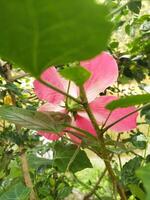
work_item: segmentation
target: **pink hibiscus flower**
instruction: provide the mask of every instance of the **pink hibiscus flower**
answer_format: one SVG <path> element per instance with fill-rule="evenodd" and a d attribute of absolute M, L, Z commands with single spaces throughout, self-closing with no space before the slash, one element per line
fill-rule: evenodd
<path fill-rule="evenodd" d="M 85 82 L 84 86 L 87 96 L 89 104 L 96 118 L 98 123 L 101 125 L 106 122 L 106 127 L 111 124 L 120 118 L 135 110 L 135 107 L 122 108 L 115 109 L 110 115 L 110 111 L 105 108 L 106 104 L 118 98 L 114 96 L 99 96 L 99 93 L 104 91 L 107 87 L 112 85 L 113 83 L 117 81 L 118 73 L 118 68 L 117 64 L 115 60 L 109 53 L 104 52 L 90 60 L 80 62 L 80 65 L 85 68 L 91 72 L 91 77 Z M 39 99 L 46 101 L 46 103 L 39 108 L 39 111 L 55 111 L 71 113 L 73 117 L 73 124 L 82 129 L 87 131 L 96 136 L 96 133 L 86 113 L 81 108 L 77 103 L 70 99 L 68 99 L 66 104 L 66 97 L 59 93 L 47 87 L 39 82 L 40 81 L 34 80 L 34 90 Z M 63 91 L 67 92 L 68 86 L 69 81 L 63 79 L 56 69 L 55 67 L 50 67 L 42 73 L 41 78 L 46 81 L 49 82 Z M 136 128 L 136 124 L 137 112 L 111 127 L 112 130 L 118 132 L 129 131 Z M 43 136 L 50 140 L 58 140 L 59 136 L 54 133 L 39 131 L 38 133 Z M 78 88 L 75 84 L 71 82 L 69 89 L 69 94 L 75 97 L 79 97 L 79 92 Z M 70 134 L 71 139 L 77 142 L 80 141 L 76 137 Z M 107 123 L 106 121 L 107 117 L 108 118 Z M 62 135 L 64 133 L 59 133 Z"/>

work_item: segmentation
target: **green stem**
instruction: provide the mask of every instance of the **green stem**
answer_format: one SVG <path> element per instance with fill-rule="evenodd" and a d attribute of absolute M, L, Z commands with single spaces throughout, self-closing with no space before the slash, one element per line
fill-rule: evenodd
<path fill-rule="evenodd" d="M 82 200 L 89 200 L 91 196 L 92 197 L 94 195 L 98 188 L 101 181 L 105 175 L 107 171 L 107 169 L 105 168 L 101 175 L 98 179 L 96 183 L 89 193 L 85 195 L 84 199 Z"/>
<path fill-rule="evenodd" d="M 71 99 L 79 104 L 83 104 L 82 103 L 81 101 L 74 97 L 69 94 L 68 94 L 60 89 L 56 87 L 48 82 L 43 80 L 44 79 L 39 78 L 38 81 L 42 83 L 44 85 L 48 87 L 61 94 Z"/>
<path fill-rule="evenodd" d="M 109 156 L 110 158 L 109 153 L 106 148 L 105 145 L 103 135 L 96 120 L 95 116 L 94 116 L 88 103 L 87 97 L 83 86 L 80 86 L 80 97 L 83 103 L 82 104 L 90 119 L 93 126 L 94 127 L 98 137 L 98 140 L 102 150 L 101 152 L 97 152 L 97 155 L 101 157 L 103 160 L 110 176 L 112 180 L 113 184 L 117 189 L 120 196 L 122 200 L 126 200 L 127 199 L 124 191 L 124 188 L 120 185 L 118 180 L 115 174 L 114 173 L 110 163 Z"/>

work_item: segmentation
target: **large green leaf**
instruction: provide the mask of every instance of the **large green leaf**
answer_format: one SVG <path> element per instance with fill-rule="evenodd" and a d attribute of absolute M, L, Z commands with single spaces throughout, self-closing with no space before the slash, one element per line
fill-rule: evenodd
<path fill-rule="evenodd" d="M 83 150 L 79 150 L 77 154 L 76 153 L 76 151 L 78 147 L 76 145 L 68 144 L 57 143 L 54 148 L 55 152 L 54 160 L 54 164 L 61 172 L 65 172 L 67 169 L 73 172 L 76 172 L 82 170 L 86 168 L 90 168 L 92 167 L 91 163 L 86 154 Z M 72 160 L 71 164 L 70 162 L 71 160 Z M 75 158 L 74 156 L 76 154 Z M 72 159 L 74 157 L 73 161 Z M 70 163 L 70 165 L 68 164 Z M 68 167 L 69 165 L 69 169 Z"/>
<path fill-rule="evenodd" d="M 108 104 L 107 104 L 106 108 L 110 110 L 115 110 L 113 109 L 119 108 L 133 106 L 143 104 L 150 103 L 150 94 L 141 94 L 143 95 L 139 95 L 127 96 L 122 98 L 118 100 L 115 100 L 113 101 Z"/>
<path fill-rule="evenodd" d="M 14 183 L 11 187 L 10 186 L 8 190 L 0 196 L 0 200 L 28 200 L 30 192 L 30 189 L 29 189 L 22 184 L 22 182 L 20 182 L 16 183 L 14 186 Z"/>
<path fill-rule="evenodd" d="M 27 110 L 19 108 L 12 106 L 1 106 L 0 109 L 0 117 L 11 122 L 26 128 L 36 130 L 41 130 L 48 131 L 59 132 L 63 130 L 71 121 L 70 117 L 67 115 L 62 113 L 56 112 L 42 112 Z"/>
<path fill-rule="evenodd" d="M 139 169 L 138 169 L 136 173 L 138 177 L 142 180 L 147 193 L 145 200 L 150 200 L 150 164 L 147 164 L 147 165 Z"/>
<path fill-rule="evenodd" d="M 59 72 L 64 78 L 74 82 L 75 84 L 79 86 L 83 85 L 86 80 L 88 80 L 88 79 L 90 76 L 90 72 L 85 69 L 85 68 L 78 66 L 71 66 L 73 67 L 68 67 L 61 70 Z"/>
<path fill-rule="evenodd" d="M 106 17 L 108 13 L 106 7 L 99 4 L 94 0 L 58 0 L 60 1 L 52 0 L 1 0 L 0 3 L 1 12 L 0 17 L 0 24 L 1 28 L 0 35 L 0 56 L 3 58 L 15 63 L 26 70 L 30 72 L 35 76 L 38 76 L 44 69 L 50 65 L 54 65 L 63 64 L 77 60 L 83 60 L 94 56 L 106 48 L 107 41 L 111 32 L 111 23 L 107 21 Z"/>

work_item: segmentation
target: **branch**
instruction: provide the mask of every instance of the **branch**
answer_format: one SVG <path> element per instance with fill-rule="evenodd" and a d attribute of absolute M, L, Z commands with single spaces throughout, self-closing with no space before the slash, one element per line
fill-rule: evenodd
<path fill-rule="evenodd" d="M 150 103 L 147 104 L 139 108 L 132 112 L 131 112 L 124 116 L 120 118 L 114 122 L 103 129 L 102 132 L 104 133 L 110 128 L 121 121 L 132 115 L 145 108 L 148 106 L 150 106 Z"/>
<path fill-rule="evenodd" d="M 30 198 L 30 200 L 35 200 L 39 199 L 37 197 L 37 195 L 34 190 L 33 184 L 29 173 L 29 168 L 27 158 L 25 153 L 23 147 L 19 147 L 20 149 L 20 155 L 21 153 L 20 157 L 22 170 L 25 183 L 26 186 L 30 189 L 31 189 Z"/>
<path fill-rule="evenodd" d="M 106 167 L 105 169 L 102 173 L 98 180 L 97 181 L 95 185 L 90 192 L 86 195 L 85 196 L 83 200 L 89 200 L 90 198 L 91 197 L 95 194 L 96 190 L 97 190 L 100 183 L 107 171 Z"/>
<path fill-rule="evenodd" d="M 48 87 L 61 94 L 71 99 L 79 104 L 82 104 L 82 102 L 76 98 L 69 94 L 68 94 L 65 92 L 56 87 L 48 82 L 43 80 L 40 78 L 37 80 L 42 83 L 44 85 Z"/>

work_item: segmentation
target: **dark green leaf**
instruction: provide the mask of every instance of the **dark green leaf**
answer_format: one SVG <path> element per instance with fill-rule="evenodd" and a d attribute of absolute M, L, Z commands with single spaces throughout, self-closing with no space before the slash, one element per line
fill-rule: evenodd
<path fill-rule="evenodd" d="M 143 95 L 139 95 L 127 96 L 122 98 L 118 100 L 113 101 L 106 105 L 106 108 L 110 110 L 113 110 L 117 108 L 120 108 L 132 106 L 143 104 L 149 103 L 150 101 L 150 94 L 141 94 Z"/>
<path fill-rule="evenodd" d="M 125 186 L 128 186 L 130 184 L 135 184 L 139 183 L 139 180 L 135 174 L 135 171 L 139 168 L 140 168 L 142 160 L 143 160 L 142 157 L 138 156 L 134 158 L 125 163 L 125 164 L 122 169 L 121 174 L 121 180 Z"/>
<path fill-rule="evenodd" d="M 30 191 L 31 190 L 26 187 L 20 182 L 18 183 L 14 185 L 14 184 L 10 187 L 9 188 L 7 191 L 0 196 L 0 200 L 28 200 L 30 192 Z"/>
<path fill-rule="evenodd" d="M 0 21 L 1 28 L 0 35 L 0 56 L 4 59 L 13 62 L 24 69 L 30 72 L 35 76 L 39 76 L 43 70 L 49 66 L 54 65 L 64 64 L 85 59 L 90 58 L 96 55 L 106 48 L 107 42 L 111 32 L 112 25 L 106 18 L 108 13 L 106 7 L 95 2 L 95 0 L 77 0 L 73 1 L 67 0 L 60 1 L 48 0 L 9 0 L 9 3 L 5 0 L 0 0 L 0 6 L 1 10 Z"/>
<path fill-rule="evenodd" d="M 138 169 L 136 173 L 138 177 L 142 180 L 147 193 L 145 200 L 150 200 L 150 188 L 149 190 L 150 184 L 150 164 L 147 164 L 147 165 L 139 169 Z"/>
<path fill-rule="evenodd" d="M 147 108 L 142 109 L 140 114 L 142 114 L 140 115 L 145 117 L 145 119 L 146 123 L 150 124 L 150 106 L 145 107 Z"/>
<path fill-rule="evenodd" d="M 137 14 L 139 14 L 140 10 L 142 5 L 141 0 L 130 0 L 130 2 L 128 4 L 128 8 L 133 12 Z"/>
<path fill-rule="evenodd" d="M 69 144 L 65 144 L 57 143 L 54 148 L 55 150 L 54 164 L 61 172 L 65 172 L 67 168 L 69 163 L 73 156 L 75 152 L 78 147 L 75 145 Z M 91 163 L 86 154 L 83 150 L 79 150 L 75 158 L 71 164 L 69 168 L 70 171 L 75 172 L 82 170 L 86 168 L 90 168 L 92 167 Z"/>
<path fill-rule="evenodd" d="M 26 128 L 36 130 L 41 130 L 48 131 L 59 132 L 63 130 L 71 121 L 70 117 L 67 115 L 62 113 L 56 112 L 40 112 L 28 110 L 23 109 L 12 106 L 1 106 L 0 109 L 0 117 L 11 122 Z"/>
<path fill-rule="evenodd" d="M 64 78 L 74 82 L 76 85 L 80 86 L 84 84 L 85 82 L 86 81 L 87 81 L 90 76 L 90 72 L 85 69 L 85 68 L 78 66 L 74 66 L 72 67 L 68 67 L 61 70 L 59 72 Z"/>
<path fill-rule="evenodd" d="M 136 132 L 138 133 L 131 135 L 131 139 L 130 140 L 135 147 L 141 149 L 145 149 L 147 146 L 147 140 L 145 136 L 140 132 Z"/>

